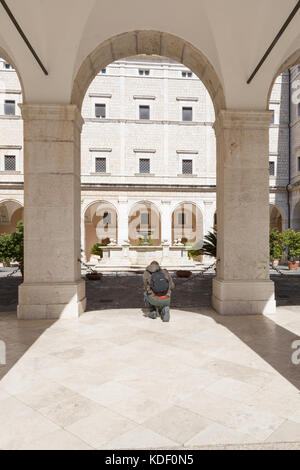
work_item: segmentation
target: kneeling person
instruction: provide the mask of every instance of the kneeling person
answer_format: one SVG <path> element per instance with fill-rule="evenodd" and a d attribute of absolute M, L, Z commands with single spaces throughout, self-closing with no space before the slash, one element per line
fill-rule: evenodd
<path fill-rule="evenodd" d="M 170 318 L 170 309 L 171 291 L 175 286 L 171 276 L 166 269 L 162 269 L 157 261 L 153 261 L 146 269 L 143 275 L 144 288 L 145 290 L 144 294 L 146 307 L 150 308 L 150 312 L 149 316 L 154 319 L 160 314 L 162 321 L 168 322 Z"/>

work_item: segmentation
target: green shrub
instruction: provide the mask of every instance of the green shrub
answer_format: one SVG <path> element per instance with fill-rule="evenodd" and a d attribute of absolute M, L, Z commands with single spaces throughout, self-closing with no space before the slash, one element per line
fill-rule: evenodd
<path fill-rule="evenodd" d="M 277 259 L 280 260 L 284 258 L 285 256 L 285 251 L 286 247 L 284 243 L 284 240 L 283 235 L 278 229 L 274 228 L 275 229 L 271 229 L 270 234 L 269 244 L 270 250 L 270 260 L 273 261 Z"/>
<path fill-rule="evenodd" d="M 100 256 L 102 259 L 103 257 L 103 251 L 101 247 L 101 246 L 105 246 L 105 245 L 98 243 L 96 243 L 96 245 L 95 243 L 91 249 L 91 252 L 89 252 L 93 255 Z"/>
<path fill-rule="evenodd" d="M 12 259 L 13 248 L 12 245 L 11 234 L 5 234 L 5 233 L 0 235 L 0 261 L 3 262 L 9 263 Z"/>
<path fill-rule="evenodd" d="M 286 229 L 282 234 L 282 240 L 284 245 L 287 252 L 287 256 L 289 261 L 294 261 L 298 258 L 300 257 L 300 232 L 297 232 L 291 229 Z"/>
<path fill-rule="evenodd" d="M 18 262 L 21 271 L 23 276 L 24 268 L 24 225 L 22 221 L 17 224 L 16 232 L 9 234 L 4 234 L 0 235 L 0 260 L 8 262 L 14 261 Z"/>
<path fill-rule="evenodd" d="M 144 238 L 140 238 L 136 241 L 135 246 L 148 246 L 146 245 L 154 246 L 154 242 L 153 239 L 149 236 L 145 241 Z"/>

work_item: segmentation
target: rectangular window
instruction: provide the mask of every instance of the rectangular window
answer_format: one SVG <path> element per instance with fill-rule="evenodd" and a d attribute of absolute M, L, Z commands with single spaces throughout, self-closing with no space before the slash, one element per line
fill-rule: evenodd
<path fill-rule="evenodd" d="M 298 117 L 300 117 L 300 103 L 298 103 Z"/>
<path fill-rule="evenodd" d="M 150 74 L 150 70 L 146 69 L 147 70 L 141 69 L 139 69 L 139 75 L 142 76 L 149 76 Z"/>
<path fill-rule="evenodd" d="M 104 68 L 99 72 L 102 74 L 106 74 L 106 68 Z"/>
<path fill-rule="evenodd" d="M 297 171 L 300 172 L 300 157 L 298 157 L 297 160 Z"/>
<path fill-rule="evenodd" d="M 274 161 L 270 161 L 269 164 L 269 175 L 271 176 L 275 176 L 275 163 Z"/>
<path fill-rule="evenodd" d="M 5 69 L 9 70 L 13 68 L 12 67 L 9 63 L 5 63 Z"/>
<path fill-rule="evenodd" d="M 141 213 L 141 215 L 140 224 L 146 226 L 144 225 L 148 226 L 149 224 L 149 213 L 147 212 L 143 212 L 145 213 Z"/>
<path fill-rule="evenodd" d="M 95 172 L 98 173 L 106 173 L 106 158 L 98 158 L 98 156 L 95 160 Z"/>
<path fill-rule="evenodd" d="M 96 118 L 105 119 L 106 117 L 106 105 L 104 104 L 95 104 L 95 116 Z"/>
<path fill-rule="evenodd" d="M 149 106 L 141 105 L 139 107 L 139 119 L 148 120 L 150 119 L 150 108 Z"/>
<path fill-rule="evenodd" d="M 150 159 L 141 158 L 139 161 L 139 173 L 144 174 L 150 174 Z"/>
<path fill-rule="evenodd" d="M 15 115 L 15 101 L 9 100 L 5 100 L 4 107 L 4 111 L 5 115 Z"/>
<path fill-rule="evenodd" d="M 182 120 L 185 121 L 192 121 L 193 119 L 193 112 L 192 107 L 183 107 L 182 110 Z"/>
<path fill-rule="evenodd" d="M 191 160 L 182 160 L 182 174 L 193 174 L 193 161 Z"/>
<path fill-rule="evenodd" d="M 178 216 L 178 225 L 185 225 L 186 222 L 185 213 L 179 213 Z"/>
<path fill-rule="evenodd" d="M 8 155 L 10 156 L 5 156 L 4 161 L 4 167 L 5 171 L 16 171 L 16 157 L 14 156 Z"/>

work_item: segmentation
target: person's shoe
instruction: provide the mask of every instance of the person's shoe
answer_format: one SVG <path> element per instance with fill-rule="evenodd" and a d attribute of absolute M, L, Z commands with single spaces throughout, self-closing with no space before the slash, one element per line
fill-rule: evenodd
<path fill-rule="evenodd" d="M 157 317 L 157 311 L 155 310 L 151 310 L 148 315 L 150 319 L 151 318 L 152 319 L 156 319 Z"/>
<path fill-rule="evenodd" d="M 170 320 L 170 310 L 169 306 L 165 306 L 161 311 L 161 318 L 163 322 L 169 322 Z"/>

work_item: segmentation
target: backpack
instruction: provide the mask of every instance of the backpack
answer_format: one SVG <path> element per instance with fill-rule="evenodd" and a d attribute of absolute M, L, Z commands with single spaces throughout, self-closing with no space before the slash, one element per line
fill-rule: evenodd
<path fill-rule="evenodd" d="M 166 295 L 169 289 L 169 282 L 164 273 L 162 270 L 160 270 L 153 273 L 152 272 L 150 286 L 153 292 L 157 295 L 161 296 Z"/>

